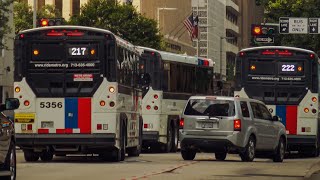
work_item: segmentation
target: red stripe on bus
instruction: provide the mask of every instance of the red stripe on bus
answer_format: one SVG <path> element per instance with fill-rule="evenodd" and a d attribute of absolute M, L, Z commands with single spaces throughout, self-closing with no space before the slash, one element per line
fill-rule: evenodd
<path fill-rule="evenodd" d="M 91 98 L 79 98 L 78 101 L 78 128 L 80 128 L 80 133 L 89 134 L 91 133 Z"/>
<path fill-rule="evenodd" d="M 59 134 L 65 134 L 65 129 L 56 129 L 56 133 Z"/>
<path fill-rule="evenodd" d="M 289 134 L 291 134 L 296 135 L 297 133 L 297 106 L 287 106 L 286 109 L 286 128 L 288 132 L 289 130 Z"/>
<path fill-rule="evenodd" d="M 69 128 L 68 128 L 66 129 L 65 130 L 65 134 L 72 134 L 73 133 L 73 129 Z"/>
<path fill-rule="evenodd" d="M 38 129 L 38 134 L 48 134 L 49 133 L 49 129 Z"/>
<path fill-rule="evenodd" d="M 59 134 L 72 134 L 73 133 L 73 129 L 68 128 L 66 129 L 56 129 L 56 133 Z"/>

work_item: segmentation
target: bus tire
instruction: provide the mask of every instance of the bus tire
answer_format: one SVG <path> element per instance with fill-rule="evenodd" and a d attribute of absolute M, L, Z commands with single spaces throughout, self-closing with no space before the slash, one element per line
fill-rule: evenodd
<path fill-rule="evenodd" d="M 51 161 L 53 158 L 53 153 L 50 151 L 43 151 L 40 155 L 40 159 L 45 162 Z"/>
<path fill-rule="evenodd" d="M 171 144 L 173 144 L 172 140 L 173 140 L 174 129 L 171 123 L 168 124 L 169 127 L 166 129 L 168 129 L 167 132 L 167 142 L 164 147 L 164 151 L 165 153 L 169 153 L 171 150 L 173 145 Z"/>
<path fill-rule="evenodd" d="M 127 127 L 125 122 L 124 121 L 120 121 L 123 123 L 120 123 L 124 126 L 121 126 L 121 135 L 120 150 L 121 154 L 120 152 L 120 161 L 124 161 L 126 153 L 126 147 L 127 131 Z"/>
<path fill-rule="evenodd" d="M 32 151 L 34 150 L 24 150 L 24 157 L 26 162 L 34 162 L 38 161 L 39 157 L 39 154 L 34 152 Z"/>
<path fill-rule="evenodd" d="M 177 152 L 178 148 L 179 132 L 178 126 L 174 126 L 173 124 L 173 130 L 172 143 L 171 152 Z"/>

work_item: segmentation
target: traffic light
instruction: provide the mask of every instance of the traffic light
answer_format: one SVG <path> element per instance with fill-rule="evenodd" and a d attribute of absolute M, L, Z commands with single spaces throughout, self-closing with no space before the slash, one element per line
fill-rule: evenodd
<path fill-rule="evenodd" d="M 37 23 L 37 27 L 55 26 L 58 26 L 63 24 L 64 20 L 63 18 L 41 18 L 39 19 L 38 19 Z"/>
<path fill-rule="evenodd" d="M 251 35 L 254 36 L 261 36 L 259 35 L 268 36 L 274 36 L 275 34 L 275 28 L 274 26 L 266 25 L 260 25 L 252 24 L 251 29 Z"/>
<path fill-rule="evenodd" d="M 275 40 L 276 32 L 278 27 L 276 25 L 272 24 L 252 24 L 251 27 L 251 46 L 258 46 L 263 44 L 266 45 L 266 44 L 273 45 Z"/>

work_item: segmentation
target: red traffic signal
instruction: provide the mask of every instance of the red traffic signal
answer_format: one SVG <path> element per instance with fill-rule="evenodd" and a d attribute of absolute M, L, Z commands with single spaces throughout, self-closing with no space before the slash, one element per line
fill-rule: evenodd
<path fill-rule="evenodd" d="M 42 27 L 51 26 L 55 26 L 62 25 L 63 23 L 63 18 L 40 18 L 42 19 L 38 19 L 37 27 Z"/>
<path fill-rule="evenodd" d="M 275 34 L 275 28 L 274 26 L 266 25 L 260 25 L 252 24 L 251 29 L 251 35 L 254 36 L 265 35 L 274 36 Z"/>

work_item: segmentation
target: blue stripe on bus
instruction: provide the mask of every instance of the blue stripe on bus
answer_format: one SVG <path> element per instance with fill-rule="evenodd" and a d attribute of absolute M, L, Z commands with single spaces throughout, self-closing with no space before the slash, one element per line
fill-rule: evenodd
<path fill-rule="evenodd" d="M 78 128 L 78 99 L 76 98 L 65 98 L 65 128 Z"/>
<path fill-rule="evenodd" d="M 281 118 L 281 122 L 285 125 L 283 126 L 286 126 L 286 106 L 284 105 L 277 105 L 276 108 L 276 115 L 280 117 Z"/>

